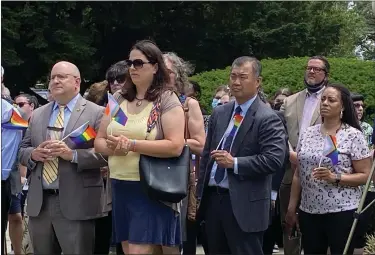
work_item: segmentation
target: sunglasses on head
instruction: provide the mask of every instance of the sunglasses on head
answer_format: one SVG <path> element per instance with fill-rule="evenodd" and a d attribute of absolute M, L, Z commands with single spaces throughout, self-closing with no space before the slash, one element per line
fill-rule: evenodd
<path fill-rule="evenodd" d="M 133 60 L 125 60 L 127 67 L 130 68 L 132 66 L 134 66 L 135 69 L 139 69 L 143 67 L 144 64 L 153 64 L 153 62 L 149 61 L 150 62 L 145 62 L 141 59 L 137 59 Z"/>
<path fill-rule="evenodd" d="M 115 77 L 110 77 L 108 78 L 108 82 L 109 84 L 113 84 L 116 80 L 118 84 L 123 83 L 124 83 L 126 79 L 126 75 L 124 74 L 122 75 L 118 75 Z"/>

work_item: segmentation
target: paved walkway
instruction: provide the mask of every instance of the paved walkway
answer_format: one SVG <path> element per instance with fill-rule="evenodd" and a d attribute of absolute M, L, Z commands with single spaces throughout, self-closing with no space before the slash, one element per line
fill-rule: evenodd
<path fill-rule="evenodd" d="M 7 229 L 6 235 L 6 239 L 7 247 L 8 254 L 12 254 L 11 251 L 11 242 L 9 237 L 9 233 Z M 196 254 L 199 255 L 203 255 L 204 253 L 203 247 L 200 244 L 197 248 L 197 250 Z M 284 248 L 280 248 L 280 251 L 277 253 L 272 253 L 275 255 L 282 255 L 284 254 L 283 249 Z M 108 253 L 111 255 L 115 255 L 115 253 Z"/>

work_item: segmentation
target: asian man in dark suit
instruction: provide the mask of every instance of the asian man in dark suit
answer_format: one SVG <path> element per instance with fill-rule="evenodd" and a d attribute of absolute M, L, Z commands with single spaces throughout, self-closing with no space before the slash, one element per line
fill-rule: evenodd
<path fill-rule="evenodd" d="M 261 64 L 257 59 L 245 56 L 237 59 L 233 62 L 230 75 L 230 90 L 236 100 L 227 104 L 215 108 L 211 116 L 204 150 L 202 154 L 197 192 L 199 207 L 197 216 L 199 221 L 205 221 L 205 228 L 210 254 L 262 254 L 262 242 L 264 231 L 268 228 L 269 220 L 272 174 L 282 168 L 288 149 L 286 145 L 286 134 L 282 121 L 273 110 L 263 103 L 257 95 L 261 84 Z"/>

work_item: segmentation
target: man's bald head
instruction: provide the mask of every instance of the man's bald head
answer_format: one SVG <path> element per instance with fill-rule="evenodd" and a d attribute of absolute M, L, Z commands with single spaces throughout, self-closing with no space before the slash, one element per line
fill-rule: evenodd
<path fill-rule="evenodd" d="M 59 61 L 61 62 L 57 62 L 53 67 L 52 70 L 55 68 L 59 68 L 57 69 L 66 71 L 67 74 L 70 74 L 76 77 L 80 78 L 80 72 L 77 66 L 72 63 L 65 61 Z M 50 72 L 52 73 L 52 71 Z"/>
<path fill-rule="evenodd" d="M 53 67 L 51 71 L 49 88 L 52 96 L 58 104 L 66 105 L 68 103 L 78 94 L 79 94 L 81 81 L 80 74 L 79 70 L 76 65 L 66 61 L 57 62 Z"/>

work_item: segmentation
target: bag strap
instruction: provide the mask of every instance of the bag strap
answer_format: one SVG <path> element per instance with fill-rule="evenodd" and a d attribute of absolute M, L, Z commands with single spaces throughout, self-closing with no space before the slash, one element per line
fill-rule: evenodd
<path fill-rule="evenodd" d="M 152 130 L 155 126 L 160 116 L 161 110 L 161 98 L 159 97 L 158 99 L 154 101 L 153 106 L 150 113 L 147 123 L 147 128 L 145 140 L 147 140 L 148 137 Z M 189 110 L 188 105 L 188 101 L 191 99 L 189 98 L 188 97 L 184 104 L 183 108 L 184 110 L 185 124 L 184 131 L 184 135 L 185 143 L 187 143 L 188 135 L 188 122 L 187 113 Z"/>
<path fill-rule="evenodd" d="M 160 110 L 161 100 L 159 97 L 158 99 L 154 101 L 153 106 L 150 113 L 147 123 L 147 128 L 145 140 L 147 140 L 148 137 L 152 130 L 155 126 L 158 119 L 161 111 Z"/>
<path fill-rule="evenodd" d="M 184 103 L 183 107 L 185 119 L 185 126 L 184 133 L 185 143 L 187 143 L 187 139 L 191 138 L 190 137 L 188 130 L 188 114 L 189 110 L 188 103 L 191 98 L 192 97 L 188 97 Z"/>

